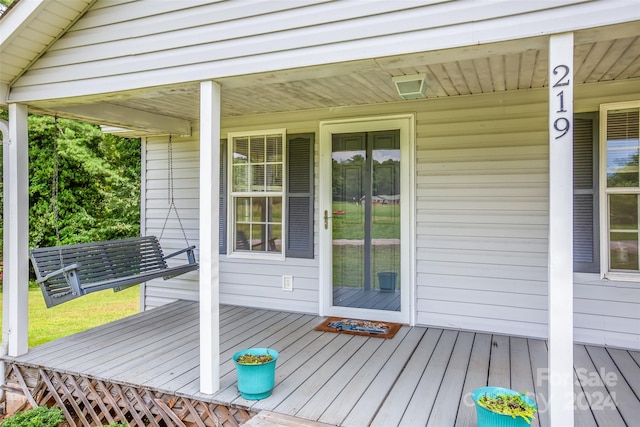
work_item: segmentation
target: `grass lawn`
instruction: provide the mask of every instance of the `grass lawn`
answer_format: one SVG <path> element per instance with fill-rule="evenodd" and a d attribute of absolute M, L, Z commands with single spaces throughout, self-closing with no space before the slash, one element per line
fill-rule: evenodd
<path fill-rule="evenodd" d="M 131 315 L 139 311 L 139 286 L 134 286 L 120 292 L 115 292 L 107 290 L 86 295 L 69 302 L 47 309 L 39 288 L 30 288 L 29 293 L 29 348 L 38 345 Z M 0 298 L 0 326 L 1 324 L 2 302 Z"/>

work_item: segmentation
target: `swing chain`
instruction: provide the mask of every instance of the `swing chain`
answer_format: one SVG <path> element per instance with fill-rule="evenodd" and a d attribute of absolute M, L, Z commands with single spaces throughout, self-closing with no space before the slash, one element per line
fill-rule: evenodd
<path fill-rule="evenodd" d="M 174 185 L 173 162 L 172 135 L 170 133 L 167 146 L 167 152 L 168 166 L 167 171 L 168 193 L 169 207 L 160 235 L 160 239 L 161 241 L 167 225 L 172 208 L 174 211 L 187 246 L 190 246 L 187 236 L 174 200 Z"/>
<path fill-rule="evenodd" d="M 59 151 L 58 137 L 53 138 L 53 166 L 52 189 L 52 197 L 51 202 L 52 204 L 57 245 L 60 248 L 58 252 L 60 263 L 60 267 L 64 267 L 64 261 L 61 246 L 61 240 L 59 222 L 59 156 L 58 149 Z M 61 136 L 65 135 L 59 124 L 57 116 L 55 116 L 54 121 L 55 125 Z M 64 272 L 65 280 L 67 276 L 66 272 Z"/>

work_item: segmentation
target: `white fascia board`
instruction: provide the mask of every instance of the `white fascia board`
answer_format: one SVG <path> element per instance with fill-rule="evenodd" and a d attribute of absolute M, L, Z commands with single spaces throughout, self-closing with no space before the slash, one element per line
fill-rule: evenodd
<path fill-rule="evenodd" d="M 84 119 L 92 122 L 96 121 L 95 117 L 98 117 L 101 124 L 107 124 L 116 127 L 130 128 L 136 130 L 143 130 L 147 133 L 187 135 L 191 135 L 191 123 L 187 120 L 169 116 L 157 114 L 111 104 L 101 103 L 73 106 L 61 107 L 56 110 L 62 113 L 67 113 L 79 119 Z"/>
<path fill-rule="evenodd" d="M 2 50 L 2 46 L 11 41 L 18 31 L 20 29 L 28 25 L 31 20 L 36 16 L 38 10 L 45 7 L 45 0 L 21 0 L 8 11 L 6 15 L 2 17 L 0 28 L 0 50 Z"/>

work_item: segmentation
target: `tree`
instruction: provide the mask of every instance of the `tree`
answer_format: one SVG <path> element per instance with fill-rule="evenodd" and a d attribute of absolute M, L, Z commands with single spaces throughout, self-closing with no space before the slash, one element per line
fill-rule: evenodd
<path fill-rule="evenodd" d="M 30 115 L 29 120 L 29 212 L 30 216 L 29 233 L 29 247 L 39 247 L 131 237 L 139 235 L 140 177 L 140 140 L 128 139 L 105 134 L 96 126 L 80 122 L 43 116 Z M 57 197 L 54 197 L 53 184 L 57 175 Z M 54 163 L 57 157 L 58 167 L 57 174 Z M 59 242 L 56 231 L 56 225 L 59 232 Z"/>

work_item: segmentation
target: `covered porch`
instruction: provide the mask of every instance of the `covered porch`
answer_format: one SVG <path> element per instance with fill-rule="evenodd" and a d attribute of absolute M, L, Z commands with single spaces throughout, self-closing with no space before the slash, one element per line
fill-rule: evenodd
<path fill-rule="evenodd" d="M 9 366 L 9 387 L 15 393 L 22 393 L 39 404 L 54 401 L 74 416 L 81 414 L 76 425 L 89 426 L 94 422 L 111 422 L 125 418 L 133 425 L 237 426 L 263 411 L 339 426 L 476 426 L 475 410 L 470 395 L 474 389 L 488 384 L 513 388 L 534 395 L 541 410 L 532 426 L 547 426 L 547 343 L 543 340 L 433 328 L 403 326 L 393 339 L 386 339 L 314 331 L 324 318 L 310 315 L 223 305 L 220 309 L 220 390 L 211 396 L 199 393 L 199 326 L 197 302 L 177 301 L 170 304 L 33 348 L 22 356 L 5 358 Z M 574 350 L 575 426 L 631 426 L 640 415 L 640 352 L 576 344 Z M 273 395 L 263 400 L 248 401 L 241 398 L 236 387 L 236 374 L 231 357 L 238 350 L 255 346 L 273 348 L 280 352 Z"/>

